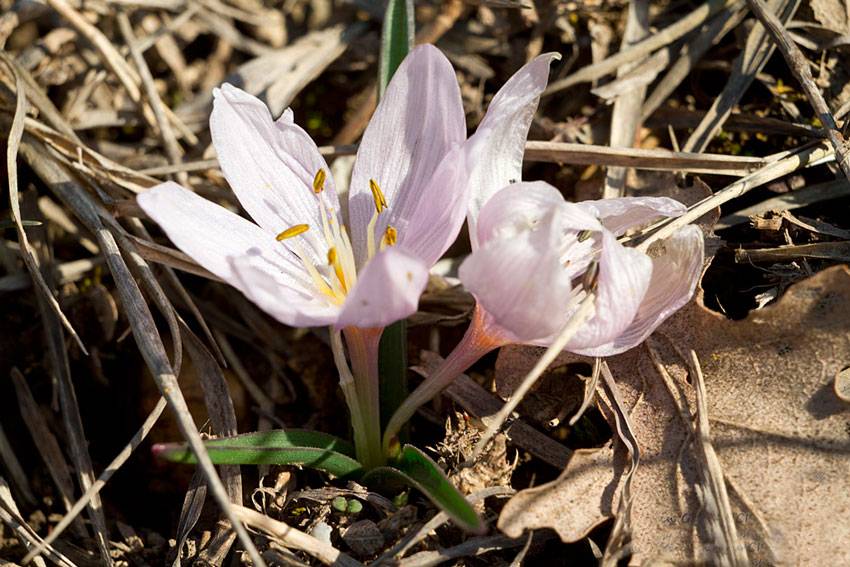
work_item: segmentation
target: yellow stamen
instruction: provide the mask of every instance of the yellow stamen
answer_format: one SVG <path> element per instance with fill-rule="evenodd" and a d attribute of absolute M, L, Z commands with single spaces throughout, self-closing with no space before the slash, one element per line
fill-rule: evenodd
<path fill-rule="evenodd" d="M 388 207 L 385 197 L 378 184 L 374 179 L 370 179 L 369 183 L 375 204 L 376 210 L 378 214 Z"/>
<path fill-rule="evenodd" d="M 324 169 L 319 169 L 315 175 L 312 186 L 315 193 L 317 194 L 323 191 L 326 178 L 326 173 Z"/>
<path fill-rule="evenodd" d="M 337 251 L 336 247 L 330 247 L 327 254 L 328 264 L 333 267 L 334 271 L 343 291 L 347 292 L 347 288 L 345 276 Z"/>
<path fill-rule="evenodd" d="M 308 224 L 297 224 L 283 231 L 276 236 L 276 241 L 281 241 L 292 238 L 307 232 L 310 228 Z"/>
<path fill-rule="evenodd" d="M 394 246 L 397 241 L 397 231 L 392 225 L 388 225 L 385 231 L 382 241 L 382 245 L 387 246 Z"/>

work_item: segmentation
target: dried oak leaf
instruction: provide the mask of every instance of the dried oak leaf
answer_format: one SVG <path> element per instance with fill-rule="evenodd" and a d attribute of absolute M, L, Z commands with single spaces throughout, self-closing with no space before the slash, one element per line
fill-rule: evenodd
<path fill-rule="evenodd" d="M 732 321 L 704 307 L 700 298 L 661 326 L 646 344 L 608 360 L 624 403 L 629 409 L 642 460 L 632 480 L 631 536 L 632 564 L 662 560 L 698 562 L 717 557 L 716 510 L 702 505 L 699 463 L 693 443 L 693 390 L 688 380 L 687 349 L 695 349 L 705 374 L 712 443 L 719 457 L 739 535 L 753 564 L 848 564 L 846 543 L 850 540 L 850 406 L 836 394 L 836 379 L 850 361 L 850 270 L 838 265 L 793 286 L 776 304 L 755 312 L 743 321 Z M 613 455 L 604 452 L 577 452 L 558 481 L 518 493 L 502 510 L 498 525 L 511 537 L 527 529 L 551 527 L 566 541 L 575 541 L 617 510 L 618 490 L 626 467 L 625 448 L 615 440 Z M 518 382 L 539 357 L 541 350 L 515 346 L 501 352 L 496 378 L 505 389 Z M 554 364 L 570 364 L 584 359 L 565 354 Z"/>
<path fill-rule="evenodd" d="M 843 0 L 810 0 L 810 4 L 814 17 L 820 24 L 829 29 L 838 33 L 847 33 L 848 29 L 848 14 L 847 9 Z"/>

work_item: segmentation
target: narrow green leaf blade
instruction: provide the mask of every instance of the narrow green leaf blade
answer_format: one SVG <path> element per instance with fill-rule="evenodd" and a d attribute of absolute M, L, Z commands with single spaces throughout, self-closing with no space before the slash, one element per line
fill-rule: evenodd
<path fill-rule="evenodd" d="M 206 441 L 207 447 L 214 447 L 219 445 L 226 446 L 253 447 L 259 446 L 266 447 L 307 447 L 332 450 L 350 457 L 355 457 L 355 449 L 351 444 L 335 436 L 321 432 L 297 429 L 281 429 L 259 432 L 252 432 L 225 438 L 214 439 Z"/>
<path fill-rule="evenodd" d="M 379 467 L 368 472 L 363 478 L 363 482 L 368 485 L 377 485 L 388 491 L 397 491 L 405 484 L 419 490 L 436 506 L 446 513 L 460 527 L 471 532 L 480 533 L 486 530 L 482 520 L 465 498 L 451 483 L 436 463 L 421 451 L 410 445 L 405 445 L 397 461 L 390 467 Z"/>
<path fill-rule="evenodd" d="M 379 92 L 382 96 L 392 76 L 404 58 L 413 47 L 414 33 L 414 11 L 413 0 L 388 0 L 383 26 L 380 58 L 379 81 Z"/>
<path fill-rule="evenodd" d="M 383 428 L 409 393 L 407 377 L 407 338 L 406 321 L 401 320 L 385 328 L 381 339 L 379 353 L 380 396 L 381 424 Z M 407 426 L 399 432 L 399 439 L 403 442 L 406 438 Z"/>
<path fill-rule="evenodd" d="M 339 477 L 356 477 L 362 474 L 362 465 L 352 457 L 354 451 L 351 445 L 333 436 L 318 432 L 298 430 L 276 430 L 272 431 L 249 433 L 232 437 L 206 440 L 205 444 L 213 464 L 294 464 L 325 471 Z M 196 463 L 195 455 L 184 443 L 157 444 L 154 448 L 155 455 L 166 460 L 183 463 Z"/>

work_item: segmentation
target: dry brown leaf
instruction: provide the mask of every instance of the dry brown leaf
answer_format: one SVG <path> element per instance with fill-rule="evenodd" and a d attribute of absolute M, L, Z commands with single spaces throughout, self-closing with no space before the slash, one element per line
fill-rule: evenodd
<path fill-rule="evenodd" d="M 498 526 L 506 535 L 516 538 L 521 536 L 524 530 L 549 527 L 555 530 L 563 541 L 572 542 L 583 538 L 595 527 L 613 516 L 612 503 L 619 492 L 619 487 L 614 478 L 614 451 L 610 444 L 600 449 L 576 450 L 563 473 L 554 481 L 519 492 L 507 503 L 499 517 Z M 609 486 L 611 494 L 600 494 L 600 486 Z"/>
<path fill-rule="evenodd" d="M 846 33 L 848 30 L 848 14 L 847 9 L 843 0 L 810 0 L 810 6 L 816 20 L 825 27 L 839 33 Z"/>
<path fill-rule="evenodd" d="M 731 321 L 695 302 L 665 323 L 645 345 L 609 360 L 625 404 L 632 408 L 631 416 L 641 451 L 641 465 L 633 480 L 632 535 L 633 563 L 662 559 L 674 561 L 704 561 L 719 556 L 714 510 L 700 506 L 699 465 L 692 444 L 693 392 L 687 376 L 687 349 L 694 348 L 705 373 L 713 443 L 723 468 L 740 536 L 754 564 L 847 564 L 846 542 L 850 540 L 850 494 L 847 475 L 850 470 L 850 406 L 836 395 L 835 379 L 850 360 L 850 271 L 842 266 L 829 269 L 791 287 L 776 304 L 754 313 L 742 321 Z M 622 446 L 615 446 L 615 467 L 592 487 L 586 482 L 569 482 L 570 476 L 532 490 L 546 494 L 535 512 L 527 490 L 514 497 L 526 505 L 516 519 L 507 516 L 518 507 L 511 502 L 499 522 L 509 533 L 519 533 L 524 527 L 553 527 L 566 541 L 584 533 L 616 507 L 611 482 L 623 473 Z M 503 350 L 499 358 L 510 358 L 511 374 L 496 372 L 502 388 L 509 389 L 536 361 L 540 350 L 515 347 Z M 586 528 L 562 527 L 570 514 L 589 519 Z M 562 355 L 556 365 L 582 361 L 581 357 Z M 600 512 L 594 517 L 587 509 L 593 505 Z"/>

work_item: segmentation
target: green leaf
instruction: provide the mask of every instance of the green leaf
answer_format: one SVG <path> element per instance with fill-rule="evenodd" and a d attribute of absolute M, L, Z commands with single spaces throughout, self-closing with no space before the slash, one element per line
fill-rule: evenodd
<path fill-rule="evenodd" d="M 448 514 L 451 519 L 462 528 L 471 532 L 480 533 L 484 531 L 485 527 L 481 519 L 465 498 L 451 483 L 436 463 L 421 451 L 410 445 L 405 445 L 393 466 L 380 467 L 367 472 L 362 481 L 367 485 L 378 486 L 387 491 L 392 492 L 400 491 L 406 486 L 411 486 L 419 490 L 437 507 Z"/>
<path fill-rule="evenodd" d="M 276 464 L 280 465 L 293 464 L 324 471 L 338 477 L 358 477 L 363 473 L 362 465 L 352 457 L 354 450 L 350 444 L 330 435 L 317 432 L 298 430 L 276 430 L 272 431 L 249 433 L 232 437 L 206 440 L 205 444 L 213 464 Z M 197 463 L 196 458 L 184 442 L 155 445 L 154 452 L 158 457 L 174 462 L 187 463 Z"/>
<path fill-rule="evenodd" d="M 381 338 L 379 355 L 381 427 L 385 427 L 390 418 L 408 395 L 407 366 L 407 340 L 406 321 L 401 320 L 385 328 Z M 399 439 L 405 441 L 407 428 L 405 427 L 399 432 Z"/>
<path fill-rule="evenodd" d="M 412 48 L 414 39 L 414 11 L 413 0 L 388 0 L 383 26 L 380 57 L 379 82 L 379 92 L 382 96 L 392 76 L 402 61 Z"/>
<path fill-rule="evenodd" d="M 350 457 L 355 457 L 355 450 L 353 445 L 335 436 L 326 433 L 308 430 L 295 429 L 261 431 L 242 434 L 231 437 L 208 440 L 205 444 L 209 447 L 220 445 L 232 446 L 234 442 L 238 442 L 240 446 L 307 447 L 325 449 L 329 449 Z"/>

